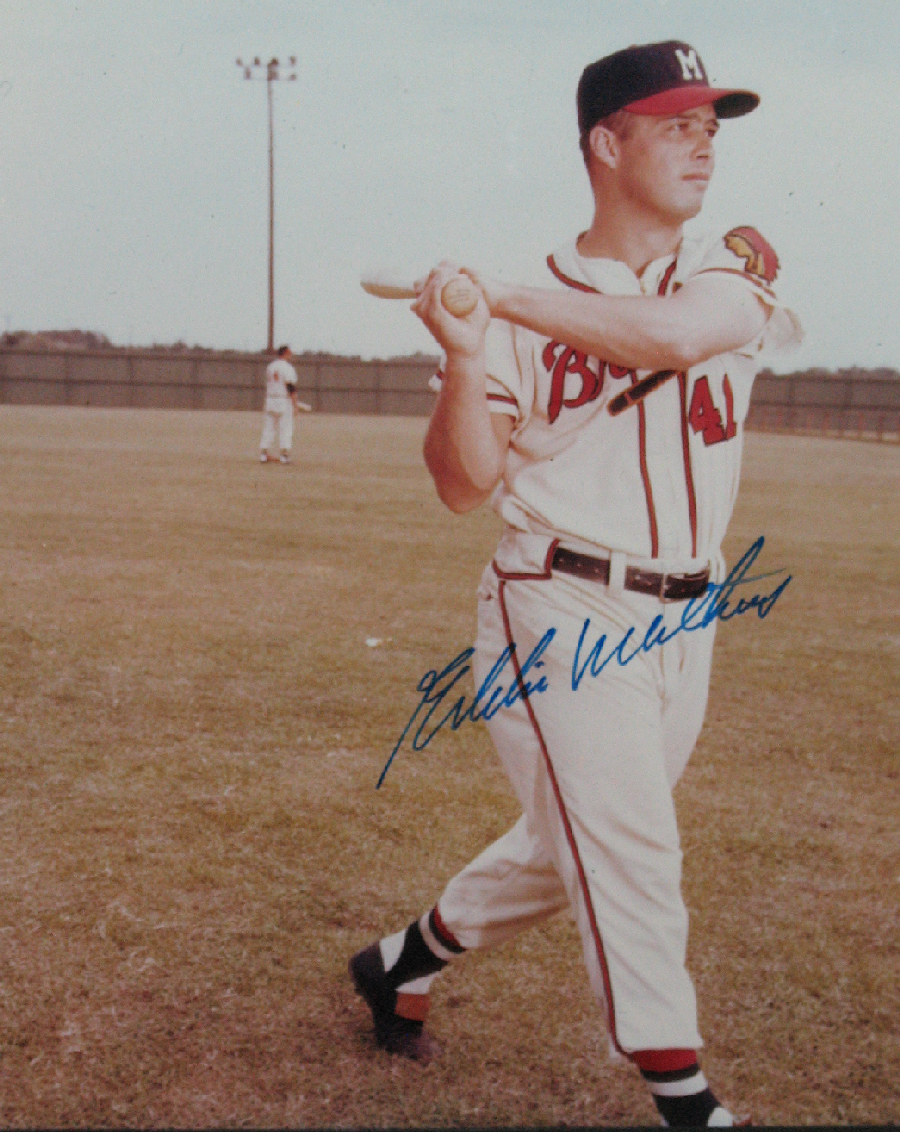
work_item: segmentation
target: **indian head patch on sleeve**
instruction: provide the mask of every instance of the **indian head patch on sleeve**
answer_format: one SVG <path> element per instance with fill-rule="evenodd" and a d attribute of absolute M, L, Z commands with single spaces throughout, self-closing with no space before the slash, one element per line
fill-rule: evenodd
<path fill-rule="evenodd" d="M 778 258 L 773 248 L 755 228 L 743 226 L 731 230 L 724 237 L 725 246 L 734 254 L 745 261 L 745 272 L 770 284 L 774 282 L 779 268 Z"/>

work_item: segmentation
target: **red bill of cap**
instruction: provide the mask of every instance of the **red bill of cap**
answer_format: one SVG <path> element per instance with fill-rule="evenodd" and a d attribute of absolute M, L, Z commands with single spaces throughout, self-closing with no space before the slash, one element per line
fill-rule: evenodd
<path fill-rule="evenodd" d="M 626 105 L 624 109 L 635 114 L 653 116 L 672 116 L 704 105 L 713 104 L 719 118 L 737 117 L 750 112 L 759 104 L 759 96 L 749 91 L 712 88 L 704 85 L 692 84 L 672 88 Z"/>

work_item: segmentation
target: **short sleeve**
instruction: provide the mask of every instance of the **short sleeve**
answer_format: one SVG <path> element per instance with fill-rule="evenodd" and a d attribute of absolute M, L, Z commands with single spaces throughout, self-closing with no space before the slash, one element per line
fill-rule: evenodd
<path fill-rule="evenodd" d="M 730 230 L 721 238 L 710 242 L 707 251 L 694 275 L 699 276 L 719 273 L 741 278 L 772 312 L 766 326 L 758 337 L 740 352 L 755 355 L 763 350 L 784 350 L 796 347 L 803 340 L 803 330 L 796 314 L 781 304 L 776 295 L 775 284 L 780 266 L 777 254 L 765 238 L 754 227 L 742 226 Z"/>
<path fill-rule="evenodd" d="M 510 415 L 520 421 L 525 413 L 522 369 L 516 348 L 515 327 L 508 321 L 493 319 L 489 325 L 485 341 L 488 402 L 490 411 Z"/>
<path fill-rule="evenodd" d="M 487 328 L 485 345 L 488 405 L 491 412 L 512 416 L 520 424 L 526 413 L 523 374 L 516 348 L 515 327 L 506 321 L 493 319 Z M 435 392 L 439 392 L 446 360 L 442 357 L 439 371 L 429 380 L 429 387 Z"/>

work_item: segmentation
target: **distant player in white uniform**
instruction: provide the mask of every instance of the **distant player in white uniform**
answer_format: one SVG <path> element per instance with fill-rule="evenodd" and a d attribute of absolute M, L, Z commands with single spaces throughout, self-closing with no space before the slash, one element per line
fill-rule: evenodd
<path fill-rule="evenodd" d="M 267 462 L 270 458 L 269 451 L 277 436 L 280 463 L 286 464 L 290 462 L 293 433 L 293 415 L 300 408 L 296 393 L 297 383 L 297 372 L 291 364 L 292 353 L 289 346 L 283 345 L 278 349 L 276 358 L 267 366 L 263 429 L 260 441 L 260 462 Z"/>
<path fill-rule="evenodd" d="M 515 826 L 451 880 L 435 906 L 404 930 L 367 947 L 351 959 L 351 976 L 372 1010 L 378 1043 L 390 1051 L 427 1061 L 436 1045 L 424 1027 L 430 983 L 442 967 L 468 950 L 498 945 L 556 912 L 570 908 L 579 928 L 590 982 L 605 1011 L 612 1051 L 637 1065 L 665 1122 L 672 1125 L 731 1125 L 734 1117 L 715 1097 L 700 1069 L 695 994 L 686 966 L 687 916 L 681 893 L 681 853 L 672 793 L 697 740 L 706 706 L 715 623 L 697 631 L 679 631 L 683 612 L 726 575 L 720 547 L 736 497 L 745 417 L 761 348 L 799 339 L 799 325 L 773 294 L 778 262 L 768 243 L 750 226 L 707 238 L 685 238 L 682 225 L 699 212 L 713 167 L 713 141 L 720 119 L 745 115 L 760 101 L 752 92 L 712 89 L 695 49 L 675 41 L 624 49 L 585 68 L 577 94 L 581 146 L 596 202 L 591 228 L 549 257 L 546 289 L 509 286 L 478 277 L 483 297 L 471 315 L 454 319 L 440 304 L 440 290 L 457 268 L 445 263 L 432 272 L 414 308 L 445 351 L 441 388 L 425 441 L 425 459 L 441 498 L 452 511 L 465 512 L 490 499 L 506 525 L 497 553 L 481 579 L 474 674 L 476 688 L 490 685 L 492 669 L 507 655 L 507 686 L 518 690 L 482 714 L 524 812 Z"/>

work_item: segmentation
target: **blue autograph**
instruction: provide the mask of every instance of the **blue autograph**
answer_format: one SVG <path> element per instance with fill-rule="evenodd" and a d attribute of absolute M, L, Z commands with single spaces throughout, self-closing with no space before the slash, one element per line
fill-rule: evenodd
<path fill-rule="evenodd" d="M 432 718 L 454 687 L 471 669 L 469 662 L 475 650 L 471 647 L 464 650 L 440 672 L 429 670 L 420 681 L 416 689 L 424 694 L 398 740 L 379 778 L 376 788 L 380 787 L 395 756 L 417 719 L 419 724 L 411 742 L 412 750 L 423 750 L 438 731 L 449 722 L 452 730 L 456 730 L 466 721 L 490 720 L 502 707 L 511 707 L 521 698 L 545 691 L 548 685 L 546 676 L 539 676 L 533 684 L 529 678 L 533 670 L 543 667 L 542 656 L 557 632 L 552 628 L 546 632 L 521 666 L 521 682 L 513 671 L 507 688 L 499 680 L 515 651 L 515 644 L 506 647 L 476 692 L 469 707 L 465 707 L 465 696 L 461 696 L 432 726 Z M 427 709 L 420 718 L 419 713 L 423 708 Z"/>
<path fill-rule="evenodd" d="M 606 656 L 602 655 L 607 639 L 604 633 L 593 645 L 584 662 L 580 663 L 581 653 L 590 624 L 590 619 L 585 620 L 576 650 L 572 668 L 572 690 L 577 691 L 586 673 L 597 677 L 614 658 L 623 667 L 638 656 L 666 643 L 683 632 L 691 632 L 708 627 L 716 621 L 727 621 L 755 609 L 760 620 L 766 618 L 792 579 L 789 573 L 769 595 L 755 594 L 748 600 L 740 597 L 732 606 L 734 591 L 738 586 L 757 583 L 782 574 L 784 570 L 748 577 L 748 572 L 761 552 L 765 539 L 761 535 L 743 555 L 722 583 L 709 583 L 706 593 L 685 603 L 679 625 L 667 633 L 665 629 L 663 615 L 657 615 L 646 631 L 642 641 L 627 652 L 636 631 L 632 626 Z"/>
<path fill-rule="evenodd" d="M 544 666 L 543 656 L 558 630 L 549 628 L 522 664 L 518 676 L 512 664 L 516 651 L 514 643 L 505 648 L 467 706 L 465 696 L 460 696 L 446 711 L 444 702 L 458 682 L 470 671 L 474 647 L 466 648 L 441 671 L 429 670 L 418 683 L 417 690 L 423 695 L 398 740 L 377 782 L 376 789 L 380 787 L 403 742 L 418 722 L 410 744 L 414 752 L 424 749 L 442 727 L 448 724 L 454 732 L 466 721 L 490 720 L 501 708 L 513 706 L 516 702 L 548 690 L 547 676 L 536 672 Z M 782 575 L 783 570 L 748 577 L 748 573 L 764 547 L 764 537 L 760 536 L 738 561 L 722 583 L 708 585 L 706 593 L 685 603 L 679 624 L 667 632 L 663 614 L 656 615 L 639 643 L 635 642 L 636 627 L 629 628 L 622 638 L 604 655 L 608 635 L 602 634 L 581 659 L 591 622 L 585 619 L 573 659 L 571 681 L 572 691 L 577 691 L 586 675 L 597 677 L 614 660 L 623 668 L 639 655 L 667 643 L 681 633 L 707 628 L 717 621 L 727 621 L 755 610 L 761 620 L 767 617 L 792 579 L 789 573 L 770 593 L 734 600 L 734 589 Z"/>

